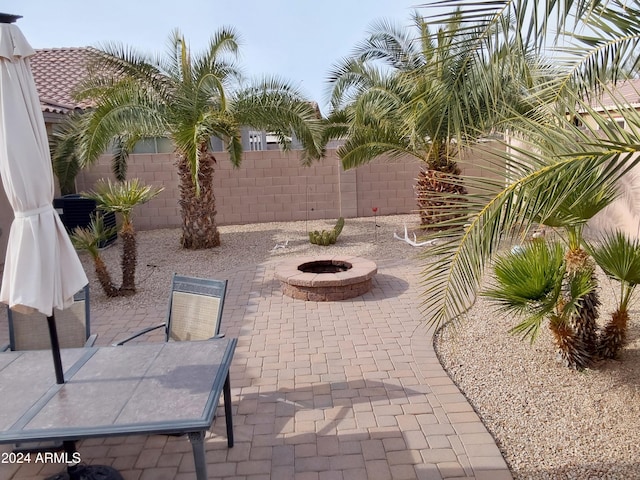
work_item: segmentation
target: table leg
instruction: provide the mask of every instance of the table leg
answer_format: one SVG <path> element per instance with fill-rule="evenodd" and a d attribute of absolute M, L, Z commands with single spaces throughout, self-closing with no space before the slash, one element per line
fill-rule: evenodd
<path fill-rule="evenodd" d="M 207 480 L 207 470 L 205 456 L 204 440 L 205 432 L 203 431 L 198 431 L 196 432 L 189 432 L 188 437 L 192 445 L 197 480 Z"/>
<path fill-rule="evenodd" d="M 224 402 L 225 416 L 228 441 L 228 447 L 233 447 L 234 443 L 233 431 L 232 416 L 231 394 L 230 387 L 230 377 L 228 372 L 223 388 Z"/>

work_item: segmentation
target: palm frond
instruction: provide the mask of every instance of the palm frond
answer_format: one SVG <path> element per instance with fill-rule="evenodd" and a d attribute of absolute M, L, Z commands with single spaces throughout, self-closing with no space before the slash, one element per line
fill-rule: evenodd
<path fill-rule="evenodd" d="M 280 142 L 286 142 L 288 137 L 293 135 L 303 145 L 305 152 L 305 159 L 309 161 L 321 157 L 323 150 L 321 142 L 323 126 L 323 122 L 317 115 L 316 107 L 303 96 L 300 91 L 289 83 L 277 77 L 266 77 L 252 85 L 235 93 L 231 108 L 234 116 L 240 124 L 251 126 L 260 129 L 280 133 Z"/>
<path fill-rule="evenodd" d="M 138 179 L 133 179 L 122 182 L 113 182 L 109 179 L 96 182 L 94 190 L 83 194 L 83 197 L 94 200 L 99 208 L 104 211 L 118 213 L 122 214 L 125 222 L 129 222 L 132 210 L 136 206 L 142 203 L 149 201 L 163 191 L 164 187 L 145 185 Z"/>
<path fill-rule="evenodd" d="M 99 212 L 91 217 L 89 224 L 85 227 L 79 227 L 73 230 L 70 236 L 72 243 L 76 249 L 88 252 L 94 259 L 99 256 L 99 245 L 113 235 L 118 227 L 105 227 L 103 217 Z"/>
<path fill-rule="evenodd" d="M 640 42 L 639 29 L 636 20 L 638 16 L 640 3 L 636 0 L 629 1 L 573 0 L 499 0 L 488 2 L 461 0 L 443 0 L 430 2 L 424 5 L 426 12 L 431 12 L 432 7 L 445 8 L 450 11 L 459 8 L 462 24 L 473 24 L 480 33 L 475 48 L 486 49 L 491 38 L 502 37 L 516 36 L 524 46 L 535 48 L 536 52 L 554 57 L 556 64 L 561 67 L 563 79 L 558 82 L 562 87 L 553 92 L 559 97 L 576 87 L 585 95 L 598 90 L 600 84 L 620 78 L 624 72 L 638 66 L 637 48 Z M 462 48 L 470 48 L 470 39 L 456 38 L 450 33 L 452 43 Z M 453 21 L 448 14 L 437 13 L 431 16 L 432 20 L 446 24 Z M 499 28 L 502 18 L 506 17 L 513 19 L 513 24 L 509 31 Z"/>
<path fill-rule="evenodd" d="M 81 168 L 81 162 L 77 148 L 79 135 L 81 127 L 79 118 L 74 115 L 67 119 L 63 125 L 58 129 L 54 130 L 50 138 L 50 147 L 53 171 L 58 181 L 62 195 L 75 193 L 75 180 Z"/>
<path fill-rule="evenodd" d="M 425 288 L 425 299 L 422 304 L 422 310 L 431 323 L 438 325 L 451 319 L 459 319 L 473 303 L 487 264 L 499 251 L 502 241 L 520 231 L 529 231 L 534 221 L 531 213 L 549 211 L 549 205 L 560 205 L 575 194 L 570 189 L 556 189 L 534 195 L 539 185 L 557 183 L 561 185 L 589 184 L 590 169 L 584 167 L 587 163 L 594 168 L 599 168 L 603 179 L 613 181 L 621 176 L 639 161 L 631 154 L 610 153 L 594 157 L 587 157 L 581 153 L 559 157 L 551 163 L 535 151 L 524 148 L 515 153 L 511 151 L 496 154 L 506 162 L 506 171 L 510 170 L 510 160 L 515 159 L 514 163 L 520 170 L 520 177 L 516 177 L 497 193 L 493 194 L 491 187 L 496 187 L 496 183 L 478 179 L 478 184 L 485 186 L 486 197 L 479 195 L 475 201 L 469 202 L 468 211 L 469 224 L 460 237 L 444 237 L 445 243 L 429 249 L 424 253 L 425 265 L 422 275 Z M 470 181 L 469 190 L 476 186 Z M 529 162 L 529 166 L 523 161 L 525 157 Z"/>
<path fill-rule="evenodd" d="M 497 258 L 494 268 L 495 276 L 495 286 L 482 291 L 482 295 L 492 299 L 498 306 L 498 310 L 504 313 L 513 314 L 523 318 L 522 322 L 515 326 L 511 331 L 519 334 L 523 337 L 530 337 L 531 341 L 535 340 L 543 320 L 555 312 L 560 292 L 560 287 L 564 273 L 564 252 L 560 243 L 555 242 L 549 244 L 543 240 L 536 240 L 523 247 L 519 246 L 512 252 L 501 255 Z"/>
<path fill-rule="evenodd" d="M 620 231 L 605 233 L 599 240 L 597 244 L 589 244 L 588 249 L 589 253 L 593 256 L 596 262 L 603 270 L 607 275 L 618 280 L 634 285 L 640 284 L 640 240 L 637 239 L 633 240 Z"/>
<path fill-rule="evenodd" d="M 514 247 L 513 251 L 498 256 L 495 263 L 494 269 L 497 286 L 487 289 L 482 294 L 498 302 L 505 309 L 513 309 L 525 313 L 533 307 L 536 311 L 556 288 L 563 276 L 564 249 L 559 242 L 548 243 L 543 240 L 531 242 L 527 245 Z M 553 299 L 552 308 L 557 300 Z"/>

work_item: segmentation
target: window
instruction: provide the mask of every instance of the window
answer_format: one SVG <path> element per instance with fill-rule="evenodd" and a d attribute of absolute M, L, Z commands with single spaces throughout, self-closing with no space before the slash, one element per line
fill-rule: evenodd
<path fill-rule="evenodd" d="M 175 151 L 173 144 L 170 139 L 163 137 L 154 137 L 152 138 L 145 138 L 136 143 L 132 152 L 130 153 L 137 154 L 169 153 L 171 153 Z"/>

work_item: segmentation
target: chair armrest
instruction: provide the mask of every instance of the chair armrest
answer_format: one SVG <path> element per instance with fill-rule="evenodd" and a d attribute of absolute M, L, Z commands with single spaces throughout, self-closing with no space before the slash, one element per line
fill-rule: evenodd
<path fill-rule="evenodd" d="M 112 346 L 120 346 L 140 336 L 157 329 L 162 328 L 166 328 L 166 323 L 163 323 L 158 325 L 146 328 L 127 338 L 116 343 L 113 343 Z"/>
<path fill-rule="evenodd" d="M 0 352 L 8 351 L 10 346 L 11 345 L 8 344 L 0 346 Z"/>
<path fill-rule="evenodd" d="M 98 334 L 92 334 L 87 340 L 84 346 L 87 347 L 93 347 L 97 338 Z"/>

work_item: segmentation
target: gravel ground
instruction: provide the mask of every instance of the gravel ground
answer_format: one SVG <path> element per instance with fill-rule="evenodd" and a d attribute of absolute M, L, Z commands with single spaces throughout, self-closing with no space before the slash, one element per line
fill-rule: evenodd
<path fill-rule="evenodd" d="M 496 314 L 492 305 L 482 298 L 470 311 L 467 319 L 457 327 L 446 326 L 434 340 L 441 363 L 472 404 L 496 439 L 515 479 L 613 479 L 617 480 L 640 479 L 640 466 L 638 438 L 640 431 L 640 312 L 637 301 L 630 312 L 629 343 L 619 361 L 604 361 L 580 373 L 561 366 L 556 360 L 556 353 L 550 331 L 546 327 L 534 344 L 507 333 L 515 324 L 514 319 Z M 618 292 L 613 283 L 600 274 L 601 315 L 605 320 L 615 307 L 615 298 Z"/>
<path fill-rule="evenodd" d="M 514 322 L 509 318 L 499 318 L 485 300 L 479 300 L 459 329 L 443 328 L 435 342 L 441 361 L 453 379 L 470 401 L 496 439 L 516 479 L 640 479 L 639 440 L 640 427 L 640 309 L 636 303 L 631 311 L 630 342 L 619 361 L 607 361 L 583 372 L 569 370 L 556 363 L 551 337 L 546 328 L 534 344 L 520 340 L 507 332 Z M 403 235 L 403 223 L 411 230 L 416 228 L 419 220 L 415 214 L 348 219 L 337 243 L 328 249 L 308 243 L 307 230 L 333 228 L 334 221 L 283 222 L 220 227 L 222 246 L 208 251 L 184 251 L 179 246 L 179 229 L 168 229 L 138 232 L 138 294 L 131 298 L 106 299 L 95 279 L 91 259 L 83 253 L 82 260 L 91 280 L 92 304 L 98 309 L 145 305 L 166 301 L 171 274 L 175 272 L 198 276 L 222 277 L 240 267 L 278 260 L 285 256 L 327 253 L 365 256 L 379 261 L 414 258 L 420 250 L 393 238 L 393 232 Z M 116 282 L 120 281 L 119 263 L 120 246 L 118 241 L 101 252 Z M 602 277 L 601 310 L 603 316 L 612 311 L 617 290 Z M 288 241 L 286 248 L 273 248 Z"/>
<path fill-rule="evenodd" d="M 142 306 L 165 301 L 169 290 L 171 276 L 174 272 L 194 276 L 223 278 L 226 273 L 245 266 L 271 261 L 277 261 L 283 257 L 321 254 L 342 255 L 356 255 L 378 260 L 389 259 L 414 258 L 420 249 L 393 238 L 393 233 L 403 236 L 405 223 L 410 231 L 418 227 L 420 218 L 416 215 L 395 215 L 346 219 L 344 228 L 336 244 L 326 247 L 309 244 L 307 231 L 312 230 L 332 229 L 336 220 L 297 221 L 225 226 L 219 227 L 222 245 L 214 249 L 195 251 L 185 251 L 179 246 L 180 229 L 164 229 L 137 232 L 138 256 L 136 282 L 138 293 L 133 297 L 108 299 L 103 293 L 95 277 L 93 263 L 88 254 L 81 254 L 81 259 L 89 276 L 92 295 L 92 304 L 97 308 L 107 304 L 111 307 L 132 306 Z M 114 244 L 102 250 L 101 255 L 109 268 L 114 282 L 119 285 L 121 280 L 120 261 L 121 249 L 119 238 Z M 286 248 L 273 248 L 286 243 Z"/>

